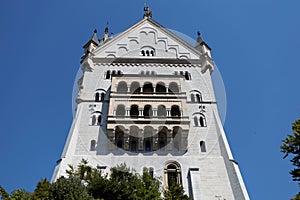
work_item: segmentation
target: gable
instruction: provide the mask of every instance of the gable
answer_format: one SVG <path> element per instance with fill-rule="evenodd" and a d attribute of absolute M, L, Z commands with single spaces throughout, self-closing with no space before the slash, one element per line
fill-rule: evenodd
<path fill-rule="evenodd" d="M 196 59 L 200 57 L 200 52 L 199 52 L 191 46 L 163 27 L 157 23 L 150 19 L 144 19 L 139 22 L 96 49 L 93 53 L 95 58 L 117 58 L 121 57 L 128 58 L 159 58 L 182 59 Z"/>

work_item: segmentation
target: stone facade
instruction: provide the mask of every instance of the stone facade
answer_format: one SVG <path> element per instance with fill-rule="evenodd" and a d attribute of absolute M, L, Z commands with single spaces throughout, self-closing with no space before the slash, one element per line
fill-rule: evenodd
<path fill-rule="evenodd" d="M 232 156 L 219 116 L 211 78 L 214 68 L 210 53 L 210 49 L 204 41 L 200 38 L 194 48 L 147 16 L 139 22 L 115 37 L 108 37 L 107 32 L 99 41 L 95 33 L 90 41 L 84 46 L 85 52 L 81 62 L 81 68 L 83 75 L 78 81 L 79 92 L 76 102 L 78 103 L 76 113 L 61 158 L 57 163 L 53 176 L 52 181 L 64 175 L 69 163 L 75 166 L 84 158 L 88 160 L 90 164 L 94 166 L 99 165 L 108 175 L 110 168 L 124 162 L 130 167 L 141 173 L 144 166 L 152 169 L 154 176 L 162 178 L 163 185 L 167 186 L 169 181 L 173 180 L 182 185 L 187 193 L 195 199 L 212 199 L 241 200 L 249 198 L 238 167 Z"/>

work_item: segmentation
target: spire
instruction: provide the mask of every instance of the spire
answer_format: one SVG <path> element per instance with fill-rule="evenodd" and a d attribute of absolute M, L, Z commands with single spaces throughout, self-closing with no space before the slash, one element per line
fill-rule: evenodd
<path fill-rule="evenodd" d="M 201 34 L 199 30 L 197 33 L 197 44 L 201 44 L 203 41 L 202 37 L 201 39 Z"/>
<path fill-rule="evenodd" d="M 103 42 L 107 40 L 109 35 L 108 34 L 108 22 L 107 22 L 104 32 L 103 39 L 102 37 Z"/>
<path fill-rule="evenodd" d="M 145 2 L 144 11 L 144 19 L 152 18 L 152 13 L 151 9 L 147 6 L 146 7 L 146 3 Z"/>
<path fill-rule="evenodd" d="M 94 29 L 94 33 L 91 39 L 91 41 L 97 44 L 98 46 L 99 44 L 99 40 L 97 36 L 97 29 Z"/>
<path fill-rule="evenodd" d="M 210 52 L 211 49 L 202 38 L 201 35 L 200 31 L 198 31 L 197 34 L 197 39 L 195 47 L 196 47 L 196 48 L 200 46 L 205 46 Z"/>

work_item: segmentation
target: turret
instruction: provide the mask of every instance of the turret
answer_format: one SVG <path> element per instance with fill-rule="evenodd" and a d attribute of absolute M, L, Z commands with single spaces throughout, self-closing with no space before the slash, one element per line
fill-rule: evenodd
<path fill-rule="evenodd" d="M 200 32 L 198 30 L 197 35 L 197 41 L 195 47 L 196 49 L 204 54 L 207 54 L 211 59 L 211 52 L 210 54 L 211 49 L 204 41 L 201 36 Z"/>

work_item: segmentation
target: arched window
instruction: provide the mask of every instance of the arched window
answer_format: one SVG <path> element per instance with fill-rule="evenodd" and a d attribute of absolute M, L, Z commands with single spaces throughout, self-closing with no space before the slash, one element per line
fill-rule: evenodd
<path fill-rule="evenodd" d="M 132 94 L 136 94 L 140 93 L 140 84 L 137 82 L 132 82 L 130 88 L 131 95 Z"/>
<path fill-rule="evenodd" d="M 196 98 L 198 104 L 199 103 L 202 101 L 201 96 L 200 94 L 196 94 Z"/>
<path fill-rule="evenodd" d="M 202 152 L 206 152 L 206 148 L 205 143 L 204 141 L 200 141 L 200 151 Z"/>
<path fill-rule="evenodd" d="M 146 56 L 150 56 L 149 50 L 146 50 Z"/>
<path fill-rule="evenodd" d="M 138 141 L 136 137 L 134 137 L 130 136 L 130 151 L 135 152 L 137 151 L 137 145 Z"/>
<path fill-rule="evenodd" d="M 179 106 L 175 105 L 174 104 L 171 108 L 171 116 L 174 117 L 180 117 L 181 115 L 181 114 Z"/>
<path fill-rule="evenodd" d="M 117 73 L 119 75 L 121 75 L 121 71 L 119 69 Z"/>
<path fill-rule="evenodd" d="M 97 125 L 97 120 L 95 115 L 93 115 L 92 118 L 92 125 Z"/>
<path fill-rule="evenodd" d="M 159 131 L 158 136 L 158 147 L 159 149 L 165 147 L 165 146 L 167 143 L 167 137 L 168 129 L 165 127 L 164 127 Z"/>
<path fill-rule="evenodd" d="M 195 97 L 193 93 L 191 95 L 191 102 L 195 102 Z"/>
<path fill-rule="evenodd" d="M 138 144 L 139 128 L 136 126 L 132 126 L 130 127 L 129 136 L 130 134 L 129 141 L 129 147 L 130 151 L 136 152 L 138 149 Z"/>
<path fill-rule="evenodd" d="M 130 113 L 131 118 L 138 118 L 139 114 L 139 112 L 138 105 L 131 105 L 130 112 Z"/>
<path fill-rule="evenodd" d="M 112 72 L 112 75 L 116 75 L 116 71 L 114 69 Z"/>
<path fill-rule="evenodd" d="M 206 127 L 206 120 L 204 115 L 200 115 L 199 121 L 200 123 L 201 128 L 202 127 Z"/>
<path fill-rule="evenodd" d="M 143 93 L 153 93 L 153 88 L 152 83 L 145 83 L 143 87 Z"/>
<path fill-rule="evenodd" d="M 127 90 L 127 83 L 125 81 L 121 81 L 121 83 L 120 81 L 117 87 L 117 92 L 121 92 L 124 93 L 125 92 L 126 94 Z"/>
<path fill-rule="evenodd" d="M 145 151 L 147 152 L 152 151 L 153 134 L 153 128 L 149 126 L 145 126 L 147 127 L 144 127 L 144 143 Z"/>
<path fill-rule="evenodd" d="M 180 150 L 181 137 L 182 133 L 182 128 L 178 126 L 174 126 L 176 127 L 173 127 L 172 133 L 173 141 L 173 145 L 174 149 Z"/>
<path fill-rule="evenodd" d="M 175 162 L 174 162 L 167 164 L 164 169 L 164 173 L 166 186 L 171 186 L 173 184 L 177 184 L 181 185 L 181 169 L 179 164 Z"/>
<path fill-rule="evenodd" d="M 163 105 L 159 105 L 157 111 L 157 116 L 161 117 L 165 117 L 167 114 L 166 107 Z"/>
<path fill-rule="evenodd" d="M 166 88 L 164 84 L 165 83 L 160 83 L 162 82 L 158 83 L 157 82 L 156 89 L 156 93 L 166 93 Z"/>
<path fill-rule="evenodd" d="M 154 56 L 154 50 L 151 50 L 150 52 L 151 56 Z"/>
<path fill-rule="evenodd" d="M 99 115 L 97 119 L 97 122 L 99 126 L 101 123 L 101 115 Z"/>
<path fill-rule="evenodd" d="M 153 115 L 152 106 L 150 105 L 145 105 L 144 108 L 143 114 L 145 118 L 149 118 Z"/>
<path fill-rule="evenodd" d="M 116 116 L 125 116 L 125 106 L 123 105 L 118 105 L 117 108 L 116 112 Z"/>
<path fill-rule="evenodd" d="M 187 70 L 185 73 L 185 78 L 186 80 L 190 80 L 190 74 Z"/>
<path fill-rule="evenodd" d="M 124 138 L 124 129 L 123 131 L 122 127 L 117 126 L 115 129 L 115 145 L 119 148 L 123 148 Z"/>
<path fill-rule="evenodd" d="M 152 178 L 154 177 L 154 170 L 151 166 L 149 169 L 149 173 Z"/>
<path fill-rule="evenodd" d="M 145 51 L 143 49 L 141 52 L 142 57 L 143 56 L 145 56 Z"/>
<path fill-rule="evenodd" d="M 110 75 L 112 75 L 109 73 L 112 73 L 108 70 L 106 73 L 105 79 L 106 77 L 106 79 L 110 79 Z"/>
<path fill-rule="evenodd" d="M 199 126 L 198 120 L 197 116 L 194 116 L 194 124 L 195 126 Z"/>
<path fill-rule="evenodd" d="M 105 97 L 105 93 L 103 91 L 101 94 L 101 99 L 99 100 L 104 101 Z"/>
<path fill-rule="evenodd" d="M 179 93 L 179 88 L 177 84 L 178 83 L 172 82 L 169 84 L 169 93 L 171 93 L 175 94 Z"/>
<path fill-rule="evenodd" d="M 95 94 L 95 102 L 99 102 L 100 100 L 100 96 L 98 92 Z"/>
<path fill-rule="evenodd" d="M 90 147 L 91 152 L 92 151 L 96 150 L 96 141 L 95 140 L 91 140 Z"/>

